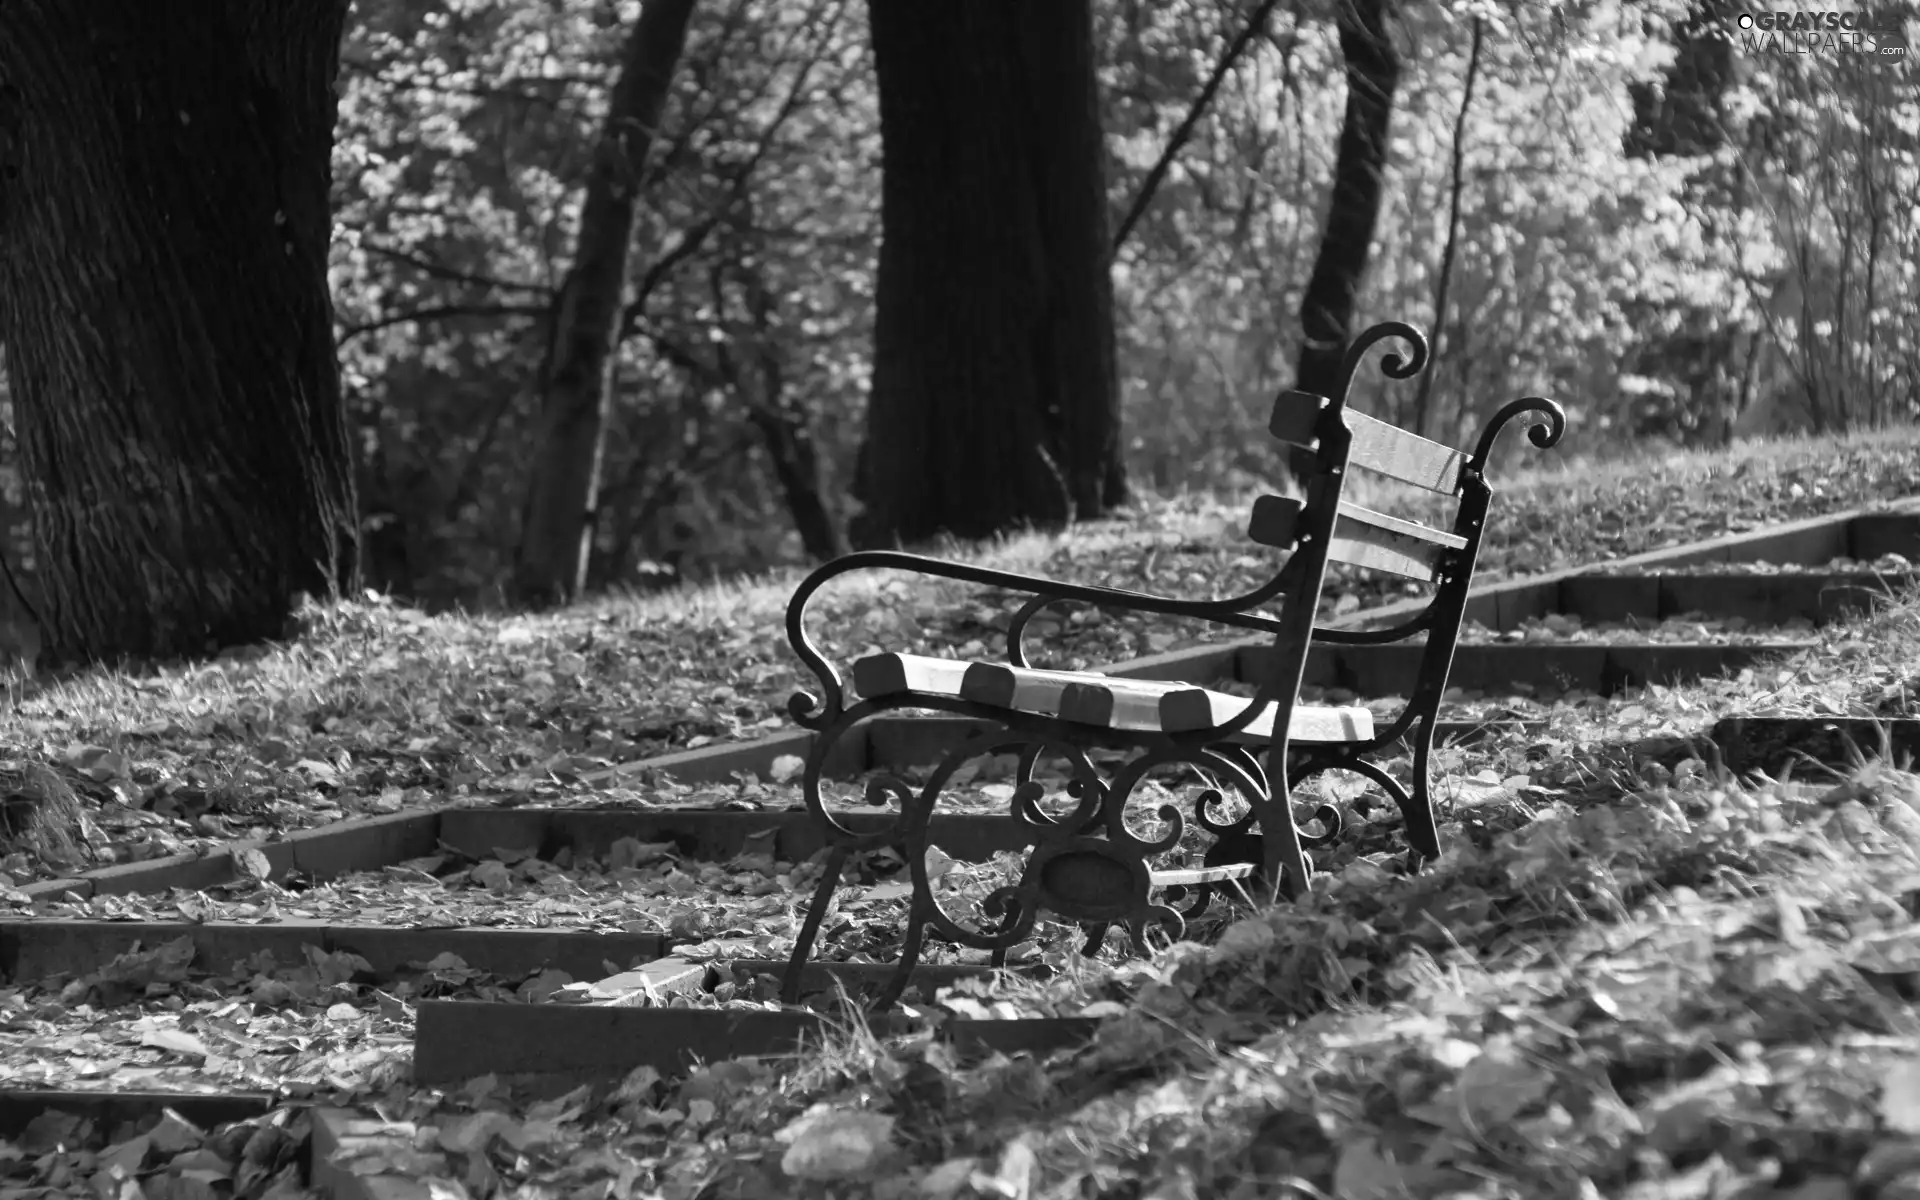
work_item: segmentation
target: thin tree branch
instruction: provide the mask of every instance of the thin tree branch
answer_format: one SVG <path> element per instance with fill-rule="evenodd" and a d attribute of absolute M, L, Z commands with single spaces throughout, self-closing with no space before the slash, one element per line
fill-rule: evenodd
<path fill-rule="evenodd" d="M 466 317 L 545 317 L 551 312 L 551 304 L 538 304 L 491 303 L 487 304 L 447 304 L 391 314 L 375 320 L 347 327 L 337 339 L 335 348 L 340 348 L 361 335 L 409 322 L 427 322 Z"/>
<path fill-rule="evenodd" d="M 1432 386 L 1445 339 L 1448 299 L 1458 240 L 1464 182 L 1465 135 L 1481 61 L 1484 27 L 1483 18 L 1474 17 L 1461 104 L 1454 125 L 1451 158 L 1451 184 L 1447 232 L 1436 282 L 1433 353 L 1434 363 L 1421 373 L 1413 414 L 1412 432 L 1424 436 L 1428 420 Z"/>
<path fill-rule="evenodd" d="M 631 334 L 642 318 L 645 306 L 651 294 L 673 269 L 697 253 L 744 193 L 754 171 L 770 150 L 779 131 L 799 107 L 812 71 L 819 63 L 817 51 L 800 69 L 780 108 L 769 121 L 751 155 L 736 171 L 729 182 L 727 195 L 711 214 L 689 229 L 672 248 L 651 264 L 641 279 L 634 298 L 626 307 L 620 333 L 622 339 Z M 836 5 L 828 30 L 840 20 L 841 8 Z"/>
<path fill-rule="evenodd" d="M 1227 75 L 1248 45 L 1261 34 L 1278 0 L 1261 0 L 1245 26 L 1229 45 L 1181 123 L 1176 129 L 1133 199 L 1114 237 L 1112 251 L 1116 254 L 1145 212 L 1179 152 L 1185 146 Z"/>
<path fill-rule="evenodd" d="M 374 243 L 362 243 L 362 247 L 372 253 L 410 265 L 426 274 L 438 278 L 506 291 L 515 291 L 551 296 L 554 290 L 546 284 L 517 282 L 463 271 L 440 264 L 403 250 Z"/>

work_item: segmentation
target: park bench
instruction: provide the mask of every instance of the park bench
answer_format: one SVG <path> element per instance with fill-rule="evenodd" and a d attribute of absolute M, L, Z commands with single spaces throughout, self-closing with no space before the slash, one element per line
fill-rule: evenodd
<path fill-rule="evenodd" d="M 1392 337 L 1411 349 L 1380 362 L 1389 379 L 1411 379 L 1427 367 L 1428 347 L 1418 330 L 1395 321 L 1366 330 L 1346 355 L 1333 397 L 1288 391 L 1275 401 L 1268 430 L 1278 442 L 1305 450 L 1316 469 L 1301 481 L 1305 497 L 1260 496 L 1250 516 L 1249 538 L 1287 555 L 1269 580 L 1245 595 L 1196 601 L 1050 580 L 893 551 L 860 551 L 825 564 L 802 582 L 789 603 L 786 622 L 793 649 L 821 684 L 821 696 L 797 693 L 789 707 L 798 723 L 816 732 L 803 775 L 804 802 L 830 847 L 784 980 L 786 1001 L 797 1002 L 802 972 L 850 855 L 891 847 L 907 864 L 912 887 L 900 961 L 874 1006 L 889 1008 L 903 992 L 928 933 L 991 953 L 997 965 L 1045 913 L 1082 925 L 1093 953 L 1114 924 L 1124 925 L 1140 950 L 1148 927 L 1163 926 L 1174 936 L 1221 891 L 1256 889 L 1265 900 L 1300 895 L 1313 870 L 1307 852 L 1340 836 L 1340 816 L 1331 806 L 1317 806 L 1303 829 L 1291 796 L 1302 781 L 1327 770 L 1353 771 L 1388 793 L 1402 816 L 1412 869 L 1441 853 L 1427 770 L 1433 737 L 1491 501 L 1486 464 L 1503 427 L 1530 413 L 1529 441 L 1541 449 L 1557 444 L 1566 423 L 1558 404 L 1534 396 L 1510 402 L 1493 415 L 1470 455 L 1349 409 L 1346 398 L 1367 350 Z M 823 584 L 850 571 L 905 570 L 1030 595 L 1009 624 L 1006 662 L 967 661 L 901 652 L 869 655 L 851 664 L 856 701 L 806 630 L 807 605 Z M 1181 683 L 1032 668 L 1023 645 L 1028 624 L 1041 610 L 1070 603 L 1193 618 L 1269 634 L 1274 644 L 1251 699 Z M 926 864 L 931 822 L 941 794 L 966 760 L 991 753 L 1017 755 L 1010 811 L 1029 847 L 1019 881 L 988 896 L 979 924 L 957 920 L 942 904 Z M 865 833 L 850 828 L 822 801 L 822 773 L 835 744 L 861 722 L 900 708 L 946 712 L 988 721 L 987 729 L 947 755 L 919 788 L 893 774 L 868 783 L 867 802 L 898 805 L 891 824 Z M 1382 644 L 1426 636 L 1416 684 L 1402 712 L 1380 729 L 1367 708 L 1305 705 L 1298 698 L 1310 646 Z M 1430 600 L 1415 616 L 1383 629 L 1328 628 L 1315 623 L 1329 561 L 1433 584 Z M 1205 784 L 1192 808 L 1193 821 L 1212 836 L 1199 868 L 1155 868 L 1186 836 L 1185 815 L 1171 804 L 1158 807 L 1159 836 L 1139 836 L 1128 802 L 1149 773 L 1176 766 L 1192 768 Z M 1351 503 L 1344 492 L 1353 467 L 1451 498 L 1455 514 L 1449 530 L 1391 517 Z M 1069 763 L 1071 812 L 1047 811 L 1035 769 L 1042 759 Z M 1404 785 L 1374 762 L 1404 740 L 1412 746 L 1412 780 Z M 1104 779 L 1090 751 L 1130 753 Z M 1220 817 L 1228 791 L 1246 802 L 1237 819 Z"/>

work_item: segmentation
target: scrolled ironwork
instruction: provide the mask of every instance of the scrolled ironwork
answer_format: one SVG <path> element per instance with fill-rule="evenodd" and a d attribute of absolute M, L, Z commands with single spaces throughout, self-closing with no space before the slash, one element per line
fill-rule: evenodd
<path fill-rule="evenodd" d="M 1006 635 L 1008 663 L 1015 668 L 1028 668 L 1030 664 L 1025 652 L 1024 638 L 1027 625 L 1040 612 L 1050 607 L 1085 602 L 1052 595 L 1039 595 L 1030 600 L 1019 609 L 1011 621 Z"/>
<path fill-rule="evenodd" d="M 1414 326 L 1401 321 L 1388 321 L 1373 325 L 1357 336 L 1347 349 L 1340 368 L 1338 398 L 1344 400 L 1348 393 L 1367 352 L 1387 339 L 1397 339 L 1406 343 L 1411 349 L 1405 357 L 1397 353 L 1388 353 L 1380 361 L 1382 373 L 1391 379 L 1402 380 L 1416 376 L 1426 369 L 1430 358 L 1430 348 L 1426 336 Z"/>
<path fill-rule="evenodd" d="M 861 569 L 895 569 L 1036 596 L 1042 603 L 1031 601 L 1021 610 L 1028 618 L 1051 603 L 1078 602 L 1201 620 L 1274 635 L 1286 628 L 1280 621 L 1251 611 L 1278 597 L 1288 586 L 1287 565 L 1283 563 L 1266 583 L 1239 595 L 1198 600 L 1159 596 L 1138 591 L 1033 578 L 965 563 L 956 563 L 898 551 L 860 551 L 832 560 L 813 571 L 798 585 L 786 609 L 786 626 L 789 644 L 820 685 L 820 695 L 801 689 L 788 699 L 788 713 L 802 728 L 819 729 L 836 719 L 846 706 L 846 682 L 806 629 L 806 614 L 816 593 L 832 579 Z M 1009 632 L 1010 654 L 1019 645 L 1018 636 Z M 1025 666 L 1024 659 L 1011 665 Z"/>
<path fill-rule="evenodd" d="M 1544 416 L 1547 420 L 1529 424 L 1526 435 L 1529 442 L 1538 449 L 1549 449 L 1559 443 L 1566 430 L 1566 415 L 1561 405 L 1544 397 L 1528 396 L 1510 402 L 1497 411 L 1482 431 L 1468 464 L 1468 469 L 1478 475 L 1484 475 L 1496 442 L 1508 423 L 1521 415 L 1532 413 Z"/>
<path fill-rule="evenodd" d="M 940 795 L 962 764 L 970 758 L 1014 752 L 1025 753 L 1032 739 L 1015 736 L 1009 740 L 965 745 L 946 755 L 923 788 L 907 802 L 901 850 L 908 863 L 913 886 L 912 903 L 925 911 L 928 925 L 945 939 L 977 949 L 999 952 L 1029 937 L 1043 906 L 1031 903 L 1029 879 L 1043 847 L 1078 836 L 1074 832 L 1098 820 L 1108 795 L 1088 759 L 1072 747 L 1060 746 L 1074 765 L 1078 796 L 1075 811 L 1062 821 L 1039 814 L 1044 824 L 1027 819 L 1037 814 L 1034 780 L 1018 785 L 1009 803 L 1010 815 L 1031 833 L 1033 848 L 1016 891 L 1022 901 L 1017 918 L 990 933 L 971 928 L 948 912 L 935 891 L 925 863 L 932 814 Z"/>

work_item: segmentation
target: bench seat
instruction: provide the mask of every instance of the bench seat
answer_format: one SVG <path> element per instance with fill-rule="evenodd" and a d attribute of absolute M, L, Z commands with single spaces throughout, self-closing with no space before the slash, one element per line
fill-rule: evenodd
<path fill-rule="evenodd" d="M 1190 683 L 1124 679 L 1093 673 L 1043 670 L 886 652 L 862 658 L 853 664 L 854 689 L 866 700 L 908 693 L 961 698 L 1005 710 L 1056 717 L 1077 724 L 1125 731 L 1178 733 L 1217 726 L 1245 711 L 1249 699 L 1205 689 Z M 1295 705 L 1289 723 L 1289 741 L 1295 744 L 1340 744 L 1367 741 L 1374 736 L 1372 715 L 1366 708 Z M 1274 705 L 1270 705 L 1231 741 L 1265 744 L 1273 739 Z"/>

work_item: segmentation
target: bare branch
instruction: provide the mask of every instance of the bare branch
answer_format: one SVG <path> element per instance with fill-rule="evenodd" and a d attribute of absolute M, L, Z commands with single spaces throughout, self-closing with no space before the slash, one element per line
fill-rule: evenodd
<path fill-rule="evenodd" d="M 395 261 L 403 262 L 433 277 L 501 290 L 523 292 L 542 295 L 553 295 L 553 289 L 544 284 L 505 280 L 452 268 L 404 250 L 375 243 L 362 242 L 362 247 L 370 252 Z"/>
<path fill-rule="evenodd" d="M 726 196 L 707 217 L 686 232 L 676 244 L 651 265 L 643 276 L 633 300 L 626 308 L 621 328 L 621 338 L 630 335 L 638 325 L 650 295 L 672 270 L 698 252 L 709 237 L 744 194 L 754 171 L 770 150 L 779 131 L 800 106 L 809 78 L 820 59 L 816 52 L 799 70 L 781 106 L 769 121 L 751 155 L 738 167 L 729 181 Z M 835 4 L 829 28 L 841 18 L 842 6 Z"/>
<path fill-rule="evenodd" d="M 433 306 L 388 315 L 372 321 L 346 327 L 336 341 L 336 347 L 341 348 L 354 339 L 364 334 L 411 322 L 428 322 L 466 317 L 545 317 L 552 311 L 549 304 L 520 304 L 494 303 L 490 304 L 453 304 Z"/>
<path fill-rule="evenodd" d="M 1261 34 L 1278 0 L 1260 0 L 1246 24 L 1229 45 L 1184 118 L 1171 137 L 1133 199 L 1114 237 L 1112 249 L 1116 254 L 1148 207 L 1176 157 L 1189 139 L 1229 72 L 1250 43 Z"/>

